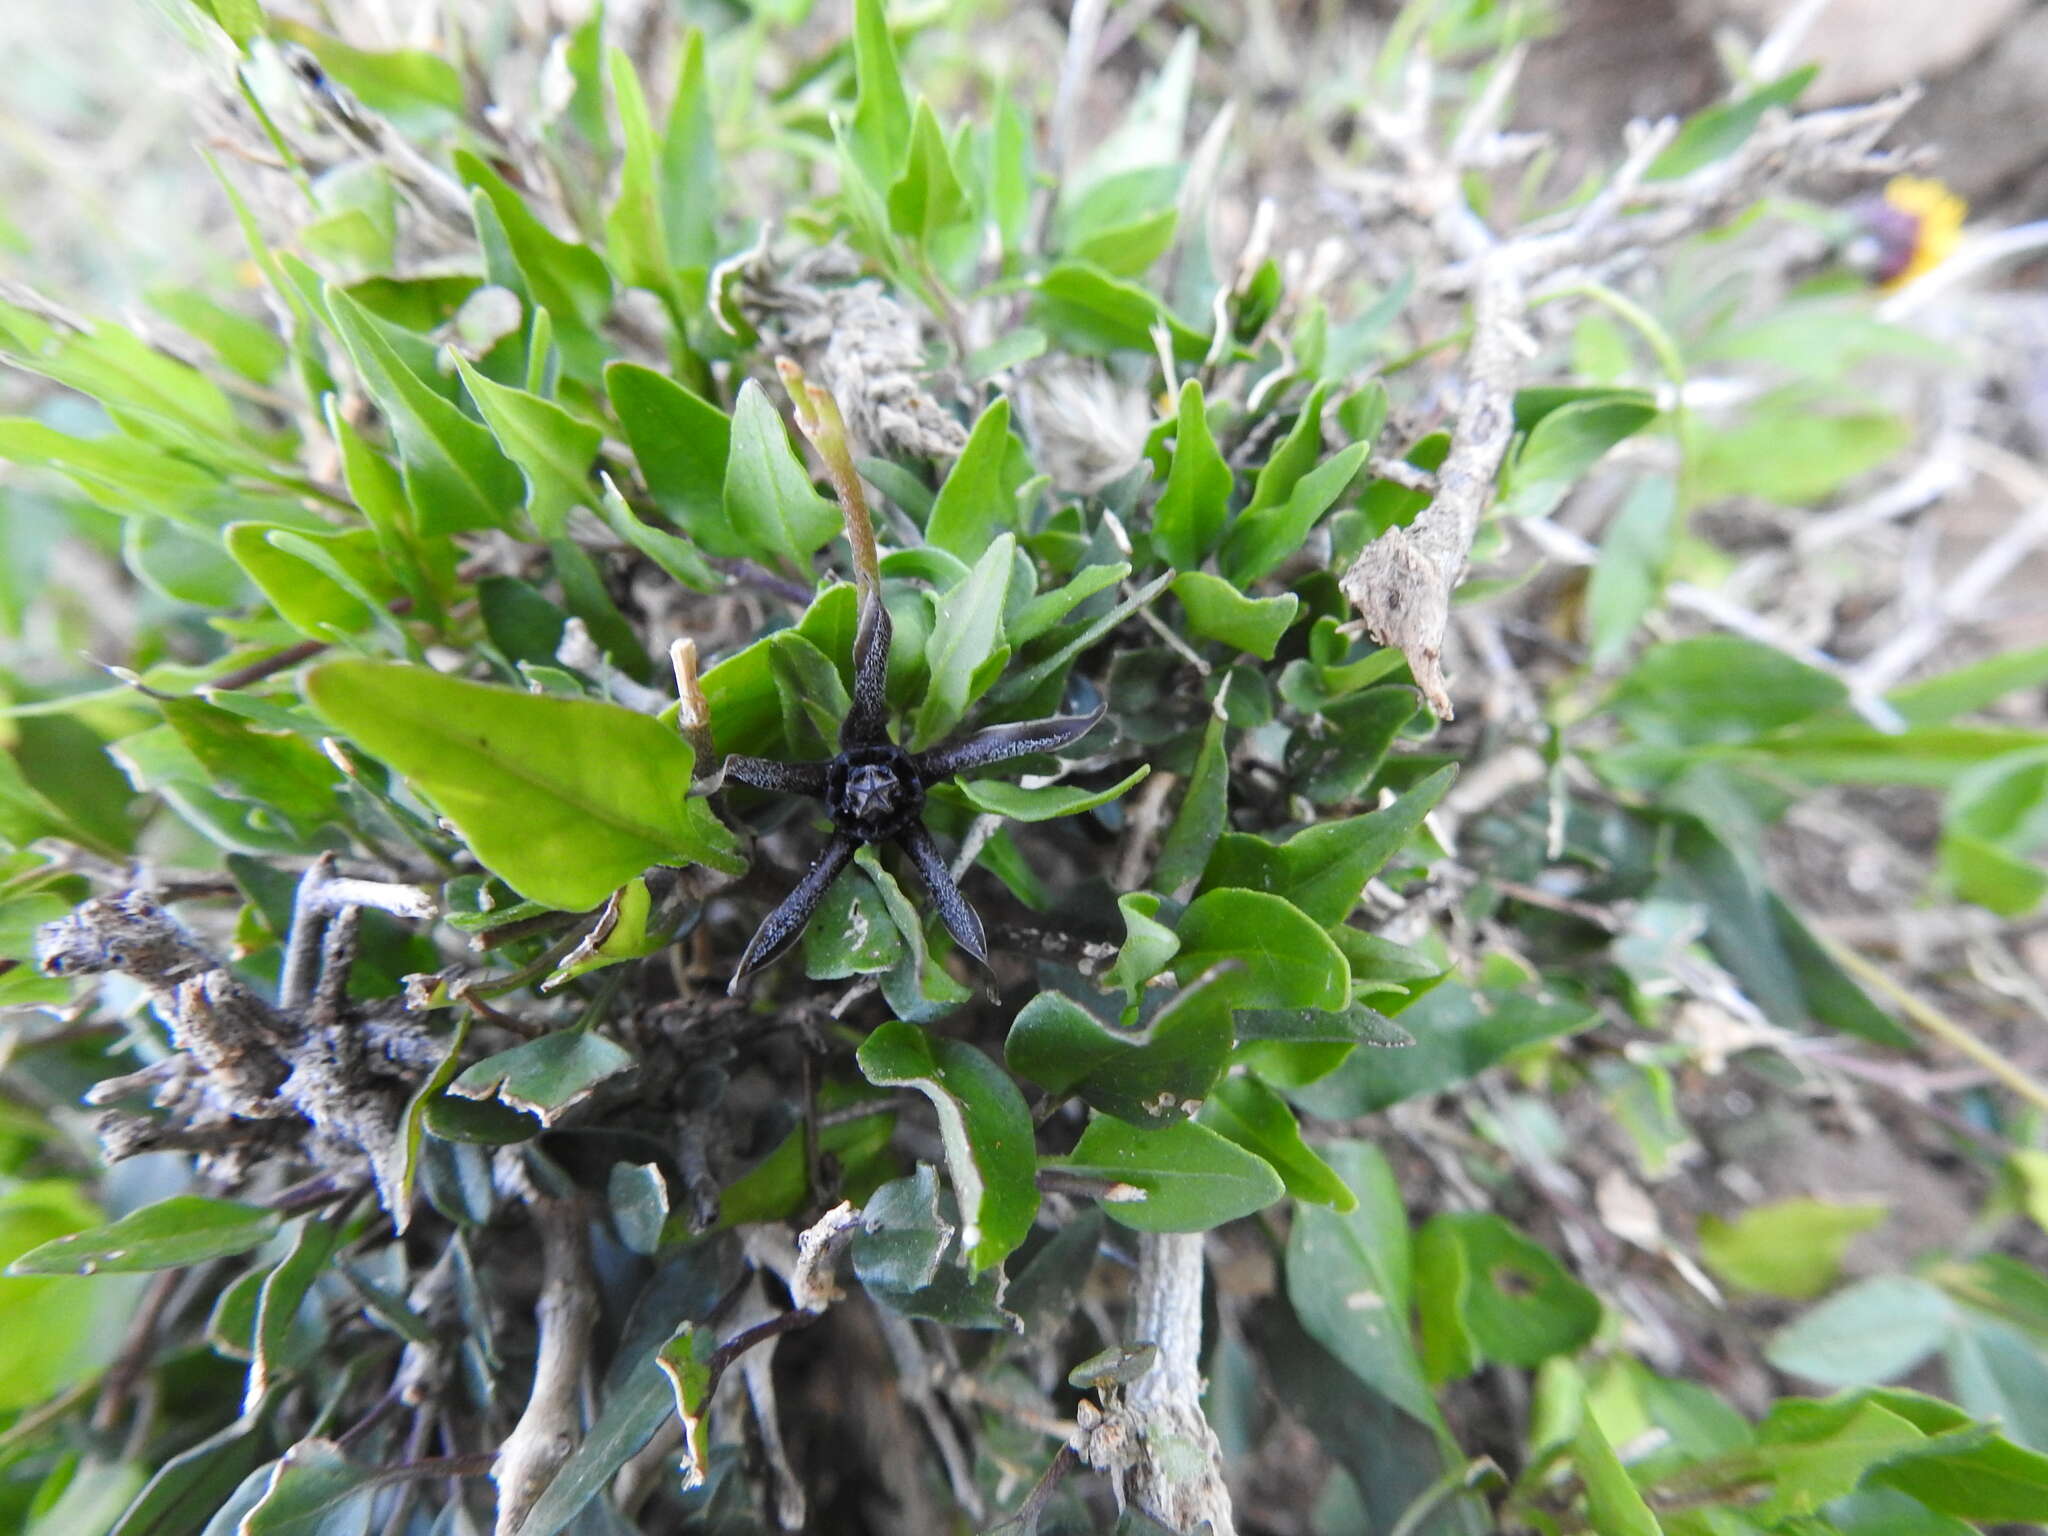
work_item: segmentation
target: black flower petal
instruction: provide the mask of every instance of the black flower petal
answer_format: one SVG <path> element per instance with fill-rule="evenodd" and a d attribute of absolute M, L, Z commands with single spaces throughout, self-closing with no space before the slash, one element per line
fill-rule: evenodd
<path fill-rule="evenodd" d="M 1084 716 L 1064 716 L 994 726 L 915 756 L 915 764 L 927 787 L 965 771 L 1026 755 L 1054 751 L 1082 737 L 1104 718 L 1104 708 Z"/>
<path fill-rule="evenodd" d="M 900 835 L 899 842 L 910 854 L 947 928 L 961 948 L 986 969 L 988 965 L 986 939 L 980 919 L 959 889 L 942 853 L 928 829 L 919 822 Z"/>
<path fill-rule="evenodd" d="M 851 837 L 836 832 L 807 874 L 762 923 L 747 946 L 727 990 L 736 993 L 743 979 L 770 963 L 794 944 L 834 881 L 852 858 L 858 843 Z"/>

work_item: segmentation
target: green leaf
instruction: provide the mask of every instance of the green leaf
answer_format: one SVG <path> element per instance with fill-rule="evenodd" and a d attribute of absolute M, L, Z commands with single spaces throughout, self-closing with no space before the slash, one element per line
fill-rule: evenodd
<path fill-rule="evenodd" d="M 830 540 L 841 526 L 838 511 L 817 494 L 793 451 L 784 424 L 758 380 L 748 379 L 741 388 L 732 418 L 729 456 L 726 461 L 723 500 L 725 519 L 748 553 L 758 559 L 782 561 L 794 568 L 806 568 L 811 554 Z"/>
<path fill-rule="evenodd" d="M 1054 265 L 1037 283 L 1036 321 L 1058 341 L 1075 351 L 1095 356 L 1126 350 L 1153 352 L 1152 327 L 1165 325 L 1176 360 L 1199 363 L 1208 351 L 1209 339 L 1182 323 L 1160 300 L 1144 288 L 1083 262 L 1065 261 Z"/>
<path fill-rule="evenodd" d="M 693 273 L 709 269 L 718 257 L 717 215 L 720 198 L 720 184 L 709 88 L 706 80 L 703 30 L 692 26 L 685 35 L 679 58 L 678 77 L 664 129 L 661 160 L 662 220 L 672 265 Z"/>
<path fill-rule="evenodd" d="M 1352 1057 L 1324 1079 L 1288 1094 L 1296 1104 L 1325 1119 L 1343 1119 L 1373 1113 L 1411 1097 L 1438 1092 L 1470 1079 L 1513 1051 L 1591 1026 L 1597 1017 L 1587 1006 L 1516 993 L 1476 992 L 1453 982 L 1435 987 L 1399 1013 L 1399 1023 L 1415 1037 L 1415 1044 L 1401 1050 Z"/>
<path fill-rule="evenodd" d="M 280 617 L 309 638 L 331 643 L 338 635 L 361 633 L 381 622 L 383 602 L 365 602 L 359 593 L 390 600 L 398 588 L 385 564 L 377 535 L 365 529 L 316 537 L 265 523 L 237 522 L 222 529 L 222 540 L 230 556 L 257 586 Z M 348 584 L 338 581 L 325 568 L 292 552 L 287 539 L 303 540 L 350 576 Z"/>
<path fill-rule="evenodd" d="M 666 227 L 660 159 L 661 149 L 632 58 L 615 45 L 606 51 L 606 72 L 623 142 L 618 192 L 604 219 L 607 256 L 623 282 L 669 297 L 674 293 L 671 246 Z M 692 32 L 685 48 L 694 52 L 701 76 L 701 33 Z"/>
<path fill-rule="evenodd" d="M 1006 637 L 1013 646 L 1021 648 L 1049 630 L 1087 599 L 1119 582 L 1130 574 L 1131 567 L 1126 563 L 1087 565 L 1062 587 L 1037 595 L 1015 612 L 1006 624 Z"/>
<path fill-rule="evenodd" d="M 1738 636 L 1709 635 L 1665 643 L 1649 649 L 1611 695 L 1609 707 L 1637 735 L 1662 745 L 1693 746 L 1718 742 L 1743 742 L 1810 718 L 1838 705 L 1847 697 L 1846 685 L 1774 648 Z"/>
<path fill-rule="evenodd" d="M 1016 492 L 1023 478 L 1014 472 L 1015 445 L 1009 430 L 1011 410 L 1007 397 L 997 396 L 979 416 L 966 444 L 941 485 L 926 524 L 927 542 L 968 562 L 979 561 L 997 535 L 1014 527 L 1018 518 Z"/>
<path fill-rule="evenodd" d="M 722 577 L 708 565 L 696 547 L 687 540 L 643 522 L 627 504 L 607 475 L 594 510 L 614 533 L 655 564 L 680 585 L 701 592 L 717 592 L 724 584 Z"/>
<path fill-rule="evenodd" d="M 848 137 L 861 172 L 877 193 L 891 185 L 908 152 L 912 129 L 912 115 L 883 0 L 856 0 L 853 36 L 857 97 Z"/>
<path fill-rule="evenodd" d="M 1153 874 L 1153 882 L 1164 890 L 1179 893 L 1200 876 L 1227 824 L 1229 768 L 1224 715 L 1212 712 L 1196 755 L 1195 764 L 1174 819 L 1163 838 Z"/>
<path fill-rule="evenodd" d="M 961 1245 L 974 1270 L 984 1269 L 1010 1254 L 1029 1232 L 1039 1201 L 1035 1180 L 1036 1155 L 1029 1110 L 1011 1078 L 976 1049 L 959 1041 L 931 1039 L 913 1025 L 894 1020 L 876 1029 L 860 1047 L 857 1060 L 864 1076 L 877 1086 L 914 1088 L 930 1099 L 937 1113 L 950 1181 L 962 1215 Z"/>
<path fill-rule="evenodd" d="M 456 1077 L 448 1091 L 456 1096 L 479 1101 L 497 1100 L 509 1107 L 536 1115 L 544 1125 L 552 1125 L 564 1112 L 586 1097 L 601 1083 L 634 1067 L 634 1057 L 620 1045 L 589 1029 L 566 1029 L 542 1036 L 472 1064 Z"/>
<path fill-rule="evenodd" d="M 1201 895 L 1183 914 L 1176 928 L 1182 947 L 1173 964 L 1184 983 L 1219 963 L 1239 962 L 1243 968 L 1228 979 L 1227 986 L 1233 1007 L 1344 1009 L 1350 1002 L 1350 970 L 1344 955 L 1323 928 L 1285 899 L 1267 893 L 1219 888 Z"/>
<path fill-rule="evenodd" d="M 1962 1429 L 1933 1439 L 1923 1446 L 1910 1446 L 1871 1472 L 1866 1485 L 1897 1489 L 1930 1508 L 1968 1520 L 1997 1523 L 2020 1522 L 2036 1525 L 2048 1519 L 2048 1457 L 1998 1437 Z"/>
<path fill-rule="evenodd" d="M 1116 784 L 1096 792 L 1075 786 L 1056 784 L 1028 788 L 1002 780 L 960 780 L 961 795 L 974 809 L 1028 824 L 1085 813 L 1119 798 L 1146 778 L 1151 768 L 1145 764 Z"/>
<path fill-rule="evenodd" d="M 1356 1209 L 1357 1201 L 1347 1184 L 1303 1140 L 1293 1111 L 1278 1094 L 1254 1076 L 1236 1074 L 1216 1083 L 1204 1099 L 1197 1121 L 1257 1155 L 1276 1169 L 1291 1196 L 1346 1212 Z"/>
<path fill-rule="evenodd" d="M 335 1442 L 317 1437 L 305 1439 L 290 1447 L 279 1461 L 272 1464 L 260 1497 L 234 1527 L 235 1536 L 341 1536 L 366 1529 L 371 1514 L 370 1501 L 378 1485 L 375 1470 L 350 1463 Z"/>
<path fill-rule="evenodd" d="M 1592 1528 L 1605 1536 L 1662 1536 L 1663 1528 L 1601 1431 L 1595 1413 L 1583 1413 L 1574 1443 L 1574 1459 L 1586 1490 L 1587 1508 Z"/>
<path fill-rule="evenodd" d="M 614 1162 L 607 1177 L 606 1202 L 621 1240 L 633 1252 L 651 1256 L 659 1251 L 664 1227 L 671 1215 L 668 1185 L 658 1163 Z"/>
<path fill-rule="evenodd" d="M 1667 476 L 1649 476 L 1638 483 L 1607 528 L 1589 584 L 1587 599 L 1588 623 L 1595 665 L 1609 665 L 1620 657 L 1641 620 L 1652 610 L 1661 594 L 1679 527 L 1676 481 Z"/>
<path fill-rule="evenodd" d="M 1547 1250 L 1489 1212 L 1449 1212 L 1433 1217 L 1422 1229 L 1415 1251 L 1415 1279 L 1420 1309 L 1426 1366 L 1432 1379 L 1440 1382 L 1465 1375 L 1485 1361 L 1531 1366 L 1584 1345 L 1600 1323 L 1601 1309 L 1596 1296 L 1572 1278 Z"/>
<path fill-rule="evenodd" d="M 952 1328 L 1018 1330 L 1019 1320 L 1000 1306 L 1004 1283 L 1000 1269 L 991 1267 L 971 1276 L 963 1266 L 941 1262 L 954 1237 L 954 1225 L 941 1213 L 939 1183 L 930 1165 L 920 1164 L 912 1178 L 895 1180 L 875 1191 L 863 1206 L 863 1232 L 852 1243 L 852 1257 L 856 1275 L 874 1300 L 901 1316 L 939 1321 Z"/>
<path fill-rule="evenodd" d="M 1864 1484 L 1872 1468 L 1892 1456 L 1923 1444 L 1926 1437 L 1908 1418 L 1860 1394 L 1825 1404 L 1796 1399 L 1780 1400 L 1759 1427 L 1757 1447 L 1737 1463 L 1747 1470 L 1760 1467 L 1772 1480 L 1771 1494 L 1754 1508 L 1759 1518 L 1775 1522 L 1791 1514 L 1811 1513 Z"/>
<path fill-rule="evenodd" d="M 612 349 L 597 333 L 612 306 L 613 283 L 603 259 L 586 245 L 559 237 L 536 216 L 521 196 L 481 158 L 463 149 L 455 150 L 454 167 L 463 184 L 473 189 L 473 200 L 486 200 L 502 229 L 532 304 L 548 312 L 557 328 L 565 360 L 577 375 L 594 379 Z"/>
<path fill-rule="evenodd" d="M 434 535 L 484 528 L 509 528 L 512 511 L 524 500 L 520 471 L 503 455 L 491 433 L 430 386 L 399 356 L 377 320 L 348 294 L 331 287 L 326 292 L 327 309 L 370 395 L 389 423 L 399 449 L 405 485 L 421 534 Z"/>
<path fill-rule="evenodd" d="M 1324 725 L 1321 732 L 1297 731 L 1289 746 L 1288 767 L 1304 794 L 1317 805 L 1337 804 L 1362 794 L 1386 761 L 1394 741 L 1415 714 L 1420 695 L 1410 686 L 1389 684 L 1339 699 L 1321 709 Z"/>
<path fill-rule="evenodd" d="M 1180 939 L 1171 929 L 1156 920 L 1162 898 L 1151 892 L 1134 892 L 1119 896 L 1116 900 L 1126 928 L 1126 937 L 1111 968 L 1103 976 L 1104 985 L 1125 991 L 1127 1002 L 1134 1006 L 1147 981 L 1161 972 L 1180 948 Z"/>
<path fill-rule="evenodd" d="M 1188 629 L 1194 634 L 1221 641 L 1264 660 L 1271 660 L 1282 635 L 1292 623 L 1301 601 L 1293 592 L 1260 599 L 1249 598 L 1224 579 L 1201 571 L 1187 571 L 1175 578 L 1171 588 L 1185 609 Z"/>
<path fill-rule="evenodd" d="M 2007 651 L 1897 689 L 1887 695 L 1887 700 L 1910 726 L 1942 725 L 1963 714 L 1975 713 L 2009 693 L 2048 684 L 2048 645 L 2013 651 Z"/>
<path fill-rule="evenodd" d="M 308 1217 L 304 1219 L 290 1251 L 262 1280 L 252 1338 L 253 1356 L 244 1391 L 244 1413 L 258 1413 L 265 1396 L 291 1363 L 289 1351 L 300 1309 L 321 1273 L 325 1270 L 343 1233 L 339 1220 Z"/>
<path fill-rule="evenodd" d="M 905 1293 L 921 1290 L 932 1283 L 955 1232 L 939 1210 L 939 1183 L 931 1165 L 920 1163 L 911 1177 L 889 1181 L 869 1197 L 862 1210 L 862 1231 L 851 1244 L 854 1269 L 864 1288 Z"/>
<path fill-rule="evenodd" d="M 1792 105 L 1819 72 L 1817 66 L 1807 66 L 1789 73 L 1733 101 L 1714 105 L 1688 119 L 1664 151 L 1653 161 L 1645 176 L 1649 181 L 1682 177 L 1734 153 L 1746 142 L 1770 107 Z"/>
<path fill-rule="evenodd" d="M 1077 1094 L 1093 1108 L 1140 1126 L 1155 1127 L 1182 1122 L 1218 1082 L 1232 1044 L 1231 1013 L 1218 977 L 1180 992 L 1143 1030 L 1113 1029 L 1064 994 L 1043 991 L 1019 1012 L 1007 1038 L 1006 1059 L 1011 1071 L 1032 1081 L 1058 1099 Z"/>
<path fill-rule="evenodd" d="M 804 933 L 803 950 L 806 974 L 814 979 L 830 980 L 887 972 L 904 954 L 904 942 L 882 896 L 865 870 L 856 867 L 846 871 L 831 885 Z"/>
<path fill-rule="evenodd" d="M 871 844 L 856 852 L 856 861 L 877 887 L 904 943 L 899 960 L 883 976 L 884 999 L 900 1018 L 919 1024 L 937 1021 L 972 996 L 970 990 L 955 979 L 928 947 L 924 925 L 925 916 L 884 866 Z"/>
<path fill-rule="evenodd" d="M 1939 1348 L 1955 1321 L 1955 1307 L 1943 1292 L 1926 1281 L 1903 1275 L 1879 1275 L 1849 1286 L 1777 1332 L 1766 1347 L 1765 1355 L 1777 1369 L 1831 1386 L 1857 1386 L 1890 1380 L 1906 1373 Z"/>
<path fill-rule="evenodd" d="M 1280 845 L 1237 833 L 1220 840 L 1203 873 L 1201 892 L 1238 887 L 1269 893 L 1287 900 L 1326 928 L 1347 921 L 1368 882 L 1380 873 L 1418 830 L 1455 781 L 1457 768 L 1450 764 L 1417 783 L 1391 805 L 1365 815 L 1311 825 Z"/>
<path fill-rule="evenodd" d="M 276 1212 L 236 1202 L 186 1195 L 172 1197 L 139 1209 L 113 1223 L 47 1242 L 15 1259 L 6 1272 L 11 1275 L 82 1275 L 152 1270 L 184 1266 L 247 1251 L 268 1241 L 281 1222 Z"/>
<path fill-rule="evenodd" d="M 1147 1232 L 1186 1232 L 1206 1230 L 1262 1209 L 1285 1193 L 1281 1178 L 1268 1163 L 1207 1128 L 1188 1120 L 1157 1130 L 1142 1130 L 1117 1118 L 1095 1115 L 1069 1157 L 1048 1162 L 1078 1177 L 1102 1180 L 1112 1187 L 1101 1199 L 1105 1214 L 1122 1225 Z"/>
<path fill-rule="evenodd" d="M 605 369 L 606 388 L 645 482 L 662 512 L 712 555 L 730 558 L 754 553 L 751 539 L 738 532 L 726 515 L 725 496 L 733 423 L 725 413 L 658 371 L 618 360 Z"/>
<path fill-rule="evenodd" d="M 1254 502 L 1232 525 L 1219 558 L 1219 567 L 1230 581 L 1242 587 L 1264 576 L 1303 545 L 1310 531 L 1350 484 L 1369 454 L 1369 444 L 1359 443 L 1346 448 L 1295 482 L 1287 499 L 1278 505 L 1259 507 L 1257 491 L 1268 483 L 1264 472 L 1255 486 Z"/>
<path fill-rule="evenodd" d="M 935 235 L 971 216 L 972 209 L 929 101 L 920 97 L 914 112 L 908 154 L 902 173 L 888 189 L 887 204 L 891 228 L 917 246 L 928 249 Z"/>
<path fill-rule="evenodd" d="M 98 1368 L 118 1336 L 107 1331 L 132 1301 L 122 1290 L 130 1281 L 95 1281 L 83 1286 L 71 1277 L 76 1270 L 59 1267 L 46 1275 L 8 1275 L 0 1280 L 0 1347 L 8 1364 L 0 1379 L 0 1411 L 29 1410 Z M 101 1215 L 75 1182 L 57 1179 L 26 1179 L 0 1192 L 0 1266 L 94 1225 Z"/>
<path fill-rule="evenodd" d="M 950 733 L 993 679 L 989 674 L 991 660 L 1002 645 L 1002 601 L 1010 580 L 1016 545 L 1013 534 L 999 535 L 979 557 L 969 575 L 944 595 L 925 651 L 930 676 L 926 694 L 917 712 L 912 734 L 916 749 L 928 747 Z"/>
<path fill-rule="evenodd" d="M 1506 490 L 1498 504 L 1499 515 L 1514 517 L 1545 517 L 1559 505 L 1569 490 L 1615 445 L 1649 425 L 1659 414 L 1655 407 L 1631 398 L 1581 400 L 1551 411 L 1536 424 L 1513 459 Z"/>
<path fill-rule="evenodd" d="M 2048 874 L 2038 862 L 2038 852 L 2048 840 L 2048 748 L 1997 757 L 1957 777 L 1945 808 L 1940 850 L 1942 873 L 1960 895 L 2006 917 L 2024 916 L 2037 908 L 2048 891 Z"/>
<path fill-rule="evenodd" d="M 316 668 L 304 683 L 308 701 L 343 733 L 403 775 L 455 823 L 479 859 L 523 896 L 568 911 L 596 907 L 620 885 L 656 864 L 702 863 L 731 874 L 746 867 L 732 836 L 701 801 L 688 798 L 694 755 L 678 735 L 651 717 L 598 701 L 540 697 L 444 676 L 426 668 L 345 660 Z"/>
<path fill-rule="evenodd" d="M 322 825 L 343 819 L 342 775 L 320 750 L 301 736 L 263 731 L 238 716 L 199 699 L 165 697 L 158 706 L 217 791 L 230 798 L 267 806 L 280 814 L 308 839 Z"/>
<path fill-rule="evenodd" d="M 1233 486 L 1232 472 L 1210 433 L 1201 384 L 1192 378 L 1183 383 L 1179 397 L 1175 444 L 1165 487 L 1152 511 L 1153 539 L 1162 557 L 1182 573 L 1194 573 L 1222 538 Z"/>
<path fill-rule="evenodd" d="M 1817 410 L 1810 399 L 1780 391 L 1755 403 L 1745 419 L 1733 425 L 1701 434 L 1693 467 L 1693 496 L 1702 503 L 1734 496 L 1753 496 L 1788 507 L 1809 506 L 1822 501 L 1846 483 L 1877 468 L 1903 450 L 1911 440 L 1911 428 L 1903 418 L 1884 412 L 1830 413 Z"/>
<path fill-rule="evenodd" d="M 1288 1298 L 1304 1330 L 1364 1383 L 1414 1419 L 1448 1438 L 1433 1393 L 1424 1378 L 1408 1321 L 1413 1300 L 1409 1226 L 1399 1187 L 1383 1154 L 1368 1142 L 1336 1141 L 1323 1147 L 1329 1162 L 1356 1199 L 1348 1213 L 1312 1206 L 1296 1210 L 1286 1245 L 1285 1279 Z"/>
<path fill-rule="evenodd" d="M 1794 1198 L 1748 1209 L 1731 1223 L 1709 1212 L 1699 1218 L 1700 1257 L 1719 1279 L 1735 1288 L 1802 1301 L 1819 1295 L 1834 1282 L 1843 1251 L 1857 1235 L 1883 1223 L 1889 1209 L 1880 1203 L 1837 1204 L 1808 1198 Z"/>
<path fill-rule="evenodd" d="M 456 363 L 459 375 L 503 452 L 519 469 L 527 484 L 527 510 L 542 538 L 559 538 L 571 509 L 596 503 L 591 473 L 604 439 L 600 429 L 580 420 L 550 400 L 486 379 L 457 354 Z"/>

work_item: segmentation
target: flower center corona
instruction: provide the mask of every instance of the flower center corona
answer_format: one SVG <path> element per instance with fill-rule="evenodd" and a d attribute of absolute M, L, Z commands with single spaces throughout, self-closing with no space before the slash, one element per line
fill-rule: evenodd
<path fill-rule="evenodd" d="M 827 771 L 826 805 L 838 830 L 866 842 L 882 841 L 900 834 L 920 817 L 926 794 L 907 753 L 897 746 L 887 744 L 850 750 L 833 760 Z"/>

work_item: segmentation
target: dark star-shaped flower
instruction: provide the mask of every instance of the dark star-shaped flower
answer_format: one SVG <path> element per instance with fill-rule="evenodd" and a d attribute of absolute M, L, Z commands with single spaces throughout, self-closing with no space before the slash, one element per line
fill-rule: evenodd
<path fill-rule="evenodd" d="M 939 846 L 921 820 L 928 789 L 957 774 L 1030 754 L 1054 751 L 1080 738 L 1101 720 L 1103 712 L 994 726 L 917 754 L 895 744 L 888 730 L 885 686 L 892 627 L 875 586 L 865 588 L 854 646 L 855 683 L 850 711 L 841 726 L 838 755 L 827 761 L 795 763 L 738 755 L 725 758 L 724 776 L 764 790 L 822 799 L 834 828 L 833 836 L 805 876 L 761 924 L 743 954 L 728 991 L 781 955 L 797 940 L 833 882 L 863 843 L 895 842 L 911 856 L 955 942 L 985 968 L 989 960 L 982 923 L 957 886 Z"/>

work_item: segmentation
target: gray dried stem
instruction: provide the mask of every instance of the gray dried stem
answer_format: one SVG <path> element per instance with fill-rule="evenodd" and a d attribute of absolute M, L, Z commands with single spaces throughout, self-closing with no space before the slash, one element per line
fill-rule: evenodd
<path fill-rule="evenodd" d="M 1197 1232 L 1141 1235 L 1131 1331 L 1134 1340 L 1152 1343 L 1158 1351 L 1151 1367 L 1130 1386 L 1123 1406 L 1135 1435 L 1119 1474 L 1122 1497 L 1176 1531 L 1195 1531 L 1208 1521 L 1216 1536 L 1235 1536 L 1232 1502 L 1223 1477 L 1221 1447 L 1201 1407 L 1200 1355 L 1203 1287 L 1205 1278 L 1204 1234 Z"/>
<path fill-rule="evenodd" d="M 590 1258 L 586 1219 L 579 1199 L 547 1196 L 536 1188 L 512 1152 L 500 1158 L 500 1176 L 522 1190 L 540 1240 L 544 1282 L 534 1310 L 538 1345 L 532 1388 L 518 1422 L 502 1444 L 490 1472 L 499 1492 L 494 1536 L 517 1536 L 533 1507 L 582 1438 L 581 1403 L 584 1378 L 590 1363 L 591 1334 L 597 1319 L 597 1284 Z"/>
<path fill-rule="evenodd" d="M 1430 74 L 1425 63 L 1411 69 L 1400 109 L 1374 115 L 1375 131 L 1401 164 L 1398 174 L 1374 172 L 1348 178 L 1365 201 L 1422 223 L 1439 266 L 1430 288 L 1440 296 L 1470 295 L 1471 333 L 1459 370 L 1459 396 L 1449 455 L 1435 477 L 1431 502 L 1408 527 L 1391 530 L 1364 548 L 1340 582 L 1371 638 L 1402 650 L 1431 710 L 1446 720 L 1454 713 L 1441 664 L 1451 602 L 1513 436 L 1513 403 L 1534 344 L 1525 327 L 1531 298 L 1639 264 L 1656 250 L 1724 221 L 1774 192 L 1868 181 L 1892 175 L 1907 159 L 1875 148 L 1916 98 L 1904 91 L 1867 105 L 1767 118 L 1740 150 L 1687 176 L 1653 181 L 1648 175 L 1676 132 L 1673 122 L 1632 125 L 1628 155 L 1604 188 L 1575 213 L 1501 237 L 1474 212 L 1463 191 L 1466 176 L 1518 158 L 1492 124 L 1504 105 L 1512 59 L 1465 122 L 1447 153 L 1437 152 L 1429 131 Z"/>

